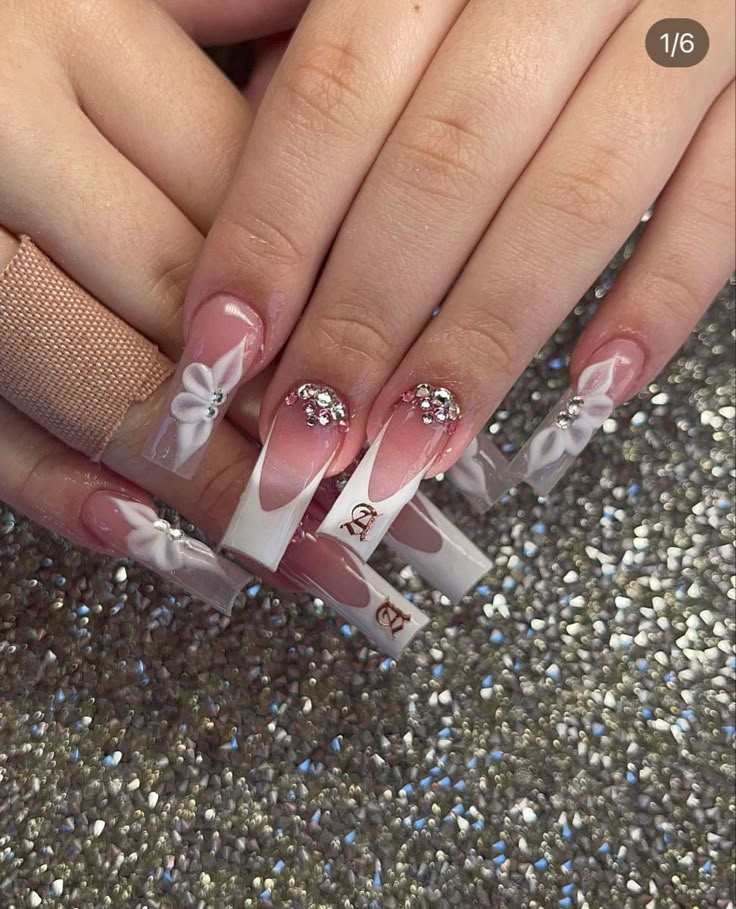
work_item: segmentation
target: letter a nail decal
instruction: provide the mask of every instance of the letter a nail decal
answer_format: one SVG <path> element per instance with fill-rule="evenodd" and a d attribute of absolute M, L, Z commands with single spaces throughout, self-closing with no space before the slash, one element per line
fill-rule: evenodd
<path fill-rule="evenodd" d="M 353 536 L 357 535 L 362 542 L 366 540 L 379 515 L 375 508 L 367 503 L 360 503 L 351 510 L 351 519 L 340 525 L 342 529 L 346 530 L 349 535 Z"/>
<path fill-rule="evenodd" d="M 393 637 L 396 637 L 403 629 L 406 623 L 411 621 L 411 616 L 403 611 L 389 600 L 380 605 L 376 611 L 376 619 L 381 626 L 388 628 L 391 632 Z"/>

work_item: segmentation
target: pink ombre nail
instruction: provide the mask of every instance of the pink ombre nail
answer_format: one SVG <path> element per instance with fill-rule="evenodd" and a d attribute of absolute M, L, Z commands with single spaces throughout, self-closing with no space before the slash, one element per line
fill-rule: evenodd
<path fill-rule="evenodd" d="M 460 417 L 460 410 L 451 393 L 445 388 L 435 388 L 422 382 L 414 389 L 404 394 L 322 523 L 318 532 L 338 539 L 365 559 L 370 556 L 401 510 L 414 495 L 428 470 L 447 445 L 448 437 L 454 430 Z"/>
<path fill-rule="evenodd" d="M 428 623 L 429 619 L 390 585 L 376 572 L 338 542 L 324 537 L 318 537 L 308 530 L 302 530 L 290 545 L 281 563 L 279 572 L 312 594 L 326 601 L 346 620 L 360 629 L 374 646 L 396 659 L 411 641 Z"/>
<path fill-rule="evenodd" d="M 618 405 L 635 390 L 646 359 L 645 351 L 634 341 L 624 338 L 611 340 L 596 350 L 580 373 L 574 386 L 565 393 L 509 466 L 509 476 L 527 482 L 539 495 L 546 495 L 558 482 Z"/>
<path fill-rule="evenodd" d="M 340 448 L 348 423 L 347 408 L 335 391 L 325 386 L 306 383 L 288 395 L 278 410 L 254 470 L 223 538 L 222 544 L 255 560 L 271 570 L 276 570 L 289 543 L 330 464 Z"/>
<path fill-rule="evenodd" d="M 85 527 L 106 549 L 131 557 L 164 578 L 170 580 L 197 599 L 203 600 L 222 612 L 229 614 L 237 597 L 246 585 L 252 581 L 252 576 L 227 559 L 215 553 L 203 543 L 170 526 L 148 503 L 106 490 L 98 490 L 91 494 L 83 504 L 80 517 Z"/>
<path fill-rule="evenodd" d="M 190 326 L 189 337 L 163 408 L 161 421 L 149 438 L 145 452 L 146 457 L 184 477 L 192 477 L 200 463 L 216 427 L 224 417 L 231 398 L 244 381 L 261 351 L 263 342 L 263 327 L 260 317 L 251 307 L 232 297 L 221 295 L 206 301 L 197 311 Z"/>

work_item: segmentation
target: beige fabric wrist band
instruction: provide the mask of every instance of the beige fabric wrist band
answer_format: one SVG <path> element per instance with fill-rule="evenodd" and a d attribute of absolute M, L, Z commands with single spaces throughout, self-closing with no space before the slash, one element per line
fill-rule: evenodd
<path fill-rule="evenodd" d="M 23 237 L 17 252 L 0 276 L 0 396 L 73 448 L 98 461 L 130 405 L 148 398 L 173 371 L 173 365 L 152 343 L 81 288 L 36 247 L 28 237 Z"/>

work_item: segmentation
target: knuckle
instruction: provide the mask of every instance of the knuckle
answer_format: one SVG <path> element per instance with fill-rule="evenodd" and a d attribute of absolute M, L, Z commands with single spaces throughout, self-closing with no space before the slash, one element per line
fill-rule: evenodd
<path fill-rule="evenodd" d="M 311 134 L 361 135 L 369 93 L 370 70 L 348 41 L 343 42 L 323 42 L 315 45 L 286 73 L 280 89 L 280 102 L 292 122 Z"/>
<path fill-rule="evenodd" d="M 388 169 L 395 179 L 415 191 L 447 201 L 466 201 L 474 197 L 482 183 L 482 177 L 487 160 L 483 138 L 469 126 L 471 119 L 458 113 L 413 115 L 405 117 L 387 144 L 386 156 Z"/>
<path fill-rule="evenodd" d="M 305 261 L 305 255 L 300 244 L 273 218 L 253 212 L 240 213 L 237 217 L 228 216 L 223 219 L 223 225 L 228 234 L 228 254 L 245 265 L 249 271 L 259 266 L 268 273 L 275 268 L 296 269 Z"/>
<path fill-rule="evenodd" d="M 351 373 L 356 373 L 365 378 L 375 373 L 393 360 L 396 343 L 389 335 L 389 323 L 371 317 L 371 309 L 359 301 L 349 302 L 344 300 L 336 304 L 332 304 L 328 313 L 320 317 L 318 325 L 318 339 L 314 349 L 330 351 L 329 360 L 336 362 L 349 362 Z"/>
<path fill-rule="evenodd" d="M 640 291 L 641 299 L 650 300 L 655 311 L 666 313 L 667 318 L 688 323 L 694 322 L 710 301 L 703 299 L 703 294 L 698 288 L 698 283 L 694 274 L 691 279 L 674 260 L 669 265 L 665 262 L 655 269 L 651 269 L 641 278 Z"/>
<path fill-rule="evenodd" d="M 736 193 L 732 176 L 722 179 L 713 176 L 703 175 L 689 196 L 689 204 L 691 208 L 691 218 L 696 218 L 720 230 L 725 229 L 733 231 L 734 227 L 736 204 Z M 733 158 L 728 162 L 731 169 L 725 173 L 733 174 Z"/>
<path fill-rule="evenodd" d="M 621 191 L 631 176 L 630 168 L 617 153 L 602 147 L 580 150 L 573 165 L 560 165 L 551 169 L 545 174 L 543 182 L 535 188 L 536 205 L 555 232 L 568 232 L 575 241 L 597 239 L 609 233 L 616 223 L 616 215 L 620 207 Z"/>
<path fill-rule="evenodd" d="M 159 314 L 167 321 L 171 318 L 178 316 L 194 267 L 194 259 L 184 259 L 179 256 L 160 256 L 155 263 L 154 270 L 149 280 L 148 294 L 153 301 Z"/>
<path fill-rule="evenodd" d="M 477 371 L 482 375 L 490 374 L 501 377 L 513 376 L 518 372 L 521 361 L 522 343 L 517 329 L 503 314 L 484 311 L 475 319 L 463 325 L 446 329 L 442 343 L 450 345 L 448 349 L 455 349 L 463 351 L 463 357 L 473 373 Z"/>

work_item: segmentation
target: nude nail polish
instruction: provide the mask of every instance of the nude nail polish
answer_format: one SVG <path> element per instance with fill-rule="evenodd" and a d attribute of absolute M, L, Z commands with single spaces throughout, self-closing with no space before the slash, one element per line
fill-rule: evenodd
<path fill-rule="evenodd" d="M 363 558 L 367 560 L 402 509 L 413 497 L 425 475 L 440 453 L 445 449 L 461 415 L 460 410 L 450 390 L 421 383 L 402 397 L 318 529 L 319 533 L 339 540 Z"/>
<path fill-rule="evenodd" d="M 540 495 L 548 494 L 564 475 L 617 405 L 621 403 L 634 391 L 645 362 L 645 351 L 635 342 L 626 338 L 618 338 L 608 342 L 597 350 L 580 373 L 574 387 L 568 389 L 509 466 L 510 476 L 527 483 Z"/>
<path fill-rule="evenodd" d="M 252 475 L 243 493 L 222 541 L 224 545 L 253 559 L 272 570 L 276 570 L 287 547 L 330 464 L 339 450 L 348 427 L 347 406 L 333 389 L 312 383 L 305 383 L 287 396 L 278 410 Z"/>
<path fill-rule="evenodd" d="M 105 549 L 130 557 L 195 597 L 206 602 L 218 610 L 229 615 L 239 594 L 252 580 L 252 576 L 231 561 L 213 552 L 208 546 L 176 529 L 160 517 L 150 504 L 111 491 L 99 490 L 91 494 L 81 508 L 81 522 Z"/>
<path fill-rule="evenodd" d="M 193 317 L 187 342 L 162 410 L 160 421 L 149 437 L 143 454 L 150 460 L 184 477 L 192 477 L 201 462 L 214 431 L 224 417 L 230 400 L 244 381 L 261 351 L 263 342 L 263 327 L 260 317 L 250 306 L 232 297 L 221 295 L 204 302 Z"/>
<path fill-rule="evenodd" d="M 377 573 L 336 540 L 316 536 L 310 529 L 302 529 L 291 543 L 280 565 L 280 573 L 312 594 L 319 597 L 333 607 L 337 613 L 361 630 L 376 648 L 397 659 L 406 647 L 429 622 L 428 617 L 407 600 Z"/>

